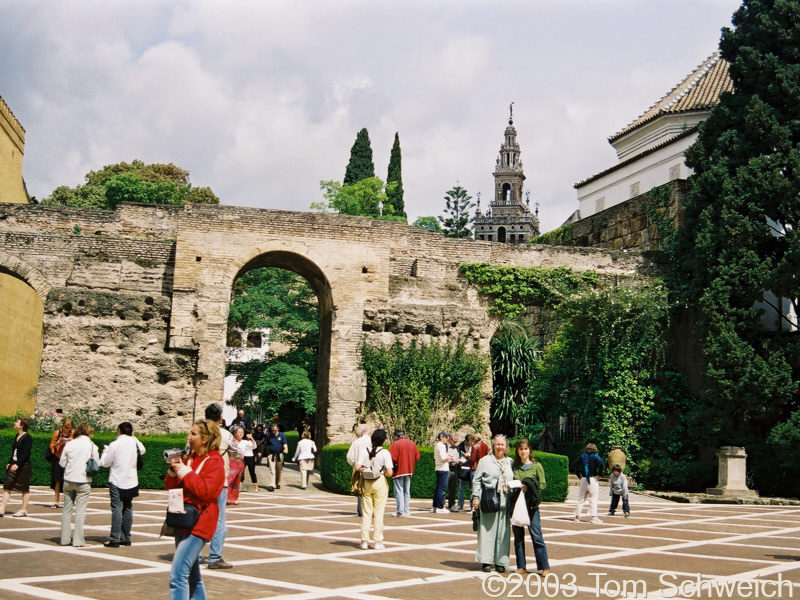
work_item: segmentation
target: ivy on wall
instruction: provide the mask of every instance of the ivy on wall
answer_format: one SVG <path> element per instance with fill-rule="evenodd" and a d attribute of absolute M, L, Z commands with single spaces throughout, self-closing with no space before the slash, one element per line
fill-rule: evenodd
<path fill-rule="evenodd" d="M 526 306 L 531 305 L 553 308 L 570 296 L 580 291 L 595 288 L 599 279 L 595 271 L 573 272 L 570 267 L 544 268 L 535 267 L 525 268 L 510 266 L 494 266 L 484 263 L 463 263 L 459 266 L 461 272 L 469 282 L 476 285 L 481 293 L 491 296 L 495 303 L 487 309 L 491 313 L 507 317 L 514 317 L 523 313 Z"/>

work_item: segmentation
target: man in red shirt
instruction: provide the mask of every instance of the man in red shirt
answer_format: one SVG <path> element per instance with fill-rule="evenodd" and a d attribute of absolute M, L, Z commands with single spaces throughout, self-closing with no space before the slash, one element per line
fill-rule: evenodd
<path fill-rule="evenodd" d="M 415 463 L 420 460 L 420 453 L 415 443 L 406 437 L 404 431 L 397 429 L 394 433 L 395 440 L 390 449 L 390 454 L 395 465 L 393 477 L 394 490 L 397 507 L 395 517 L 408 517 L 410 513 L 409 507 L 411 478 L 414 471 Z"/>

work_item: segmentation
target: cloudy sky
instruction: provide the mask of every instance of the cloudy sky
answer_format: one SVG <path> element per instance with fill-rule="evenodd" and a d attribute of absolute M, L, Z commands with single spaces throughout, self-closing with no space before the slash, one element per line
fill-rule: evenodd
<path fill-rule="evenodd" d="M 492 192 L 492 172 L 512 102 L 531 201 L 539 201 L 542 232 L 555 228 L 578 207 L 573 183 L 615 164 L 617 158 L 606 138 L 632 121 L 717 48 L 721 27 L 727 25 L 740 0 L 370 0 L 264 0 L 80 1 L 0 0 L 0 93 L 26 129 L 25 177 L 30 193 L 42 199 L 58 185 L 79 185 L 87 172 L 118 161 L 172 162 L 190 171 L 193 185 L 211 186 L 225 204 L 305 211 L 320 198 L 319 180 L 341 180 L 356 133 L 363 126 L 370 132 L 377 176 L 385 178 L 394 132 L 400 134 L 406 207 L 410 218 L 441 214 L 444 192 L 458 182 L 487 204 Z"/>

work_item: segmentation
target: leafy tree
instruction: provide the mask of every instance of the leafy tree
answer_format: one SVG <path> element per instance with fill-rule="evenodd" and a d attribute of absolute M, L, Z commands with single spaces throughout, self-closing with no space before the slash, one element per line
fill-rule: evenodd
<path fill-rule="evenodd" d="M 433 216 L 421 216 L 416 219 L 412 225 L 414 227 L 434 232 L 440 232 L 442 231 L 441 227 L 437 218 Z"/>
<path fill-rule="evenodd" d="M 446 192 L 445 198 L 445 216 L 439 216 L 438 218 L 441 223 L 443 231 L 446 237 L 469 238 L 472 236 L 470 225 L 474 220 L 474 214 L 470 211 L 475 205 L 467 190 L 457 185 Z"/>
<path fill-rule="evenodd" d="M 171 164 L 147 164 L 135 159 L 132 163 L 118 163 L 106 166 L 101 170 L 88 172 L 85 177 L 86 183 L 75 188 L 60 186 L 53 191 L 50 196 L 43 200 L 43 205 L 76 207 L 113 210 L 121 202 L 136 202 L 152 204 L 219 203 L 219 199 L 210 188 L 192 188 L 189 179 L 189 172 Z"/>
<path fill-rule="evenodd" d="M 387 192 L 393 188 L 394 184 L 387 186 L 377 177 L 370 177 L 351 184 L 343 185 L 336 181 L 325 180 L 320 182 L 320 186 L 323 191 L 324 201 L 312 203 L 311 208 L 323 211 L 334 210 L 341 214 L 360 216 L 365 216 L 376 219 L 406 221 L 405 215 L 398 215 L 394 213 L 394 208 L 388 201 Z"/>
<path fill-rule="evenodd" d="M 229 332 L 234 329 L 271 328 L 270 341 L 284 343 L 290 348 L 287 352 L 270 358 L 268 362 L 254 361 L 240 364 L 232 363 L 228 365 L 228 372 L 238 374 L 241 386 L 233 396 L 233 403 L 242 406 L 253 394 L 259 398 L 259 405 L 269 413 L 278 414 L 285 420 L 292 421 L 314 412 L 316 401 L 316 376 L 319 335 L 319 312 L 316 294 L 306 280 L 294 272 L 277 268 L 257 268 L 246 272 L 234 282 L 228 324 Z"/>
<path fill-rule="evenodd" d="M 402 181 L 401 152 L 399 138 L 399 134 L 396 132 L 393 145 L 391 150 L 387 178 L 387 187 L 391 184 L 395 184 L 391 189 L 387 189 L 388 204 L 392 206 L 393 214 L 398 215 L 406 216 L 403 197 L 404 195 Z"/>
<path fill-rule="evenodd" d="M 701 127 L 697 142 L 687 151 L 687 164 L 694 170 L 679 237 L 677 273 L 682 277 L 683 303 L 696 308 L 706 367 L 706 400 L 694 410 L 695 423 L 703 429 L 707 442 L 743 445 L 762 445 L 772 426 L 798 408 L 800 340 L 796 333 L 765 335 L 760 324 L 764 306 L 773 304 L 769 291 L 792 302 L 797 315 L 800 280 L 797 275 L 800 258 L 800 38 L 800 3 L 795 0 L 745 0 L 733 17 L 734 29 L 724 28 L 720 44 L 721 56 L 729 61 L 734 93 L 725 93 Z"/>
<path fill-rule="evenodd" d="M 366 128 L 362 128 L 358 133 L 355 141 L 351 149 L 350 158 L 349 162 L 347 166 L 343 181 L 344 185 L 353 184 L 362 180 L 375 177 L 375 171 L 373 161 L 373 155 L 368 132 Z"/>

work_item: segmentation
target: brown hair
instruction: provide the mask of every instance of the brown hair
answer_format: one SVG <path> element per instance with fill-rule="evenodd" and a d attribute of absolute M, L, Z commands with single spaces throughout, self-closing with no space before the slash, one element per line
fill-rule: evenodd
<path fill-rule="evenodd" d="M 514 464 L 519 465 L 523 464 L 519 454 L 519 450 L 521 446 L 526 446 L 531 452 L 530 457 L 531 461 L 536 462 L 533 456 L 533 450 L 531 446 L 530 442 L 528 438 L 521 438 L 517 443 L 515 447 Z"/>
<path fill-rule="evenodd" d="M 89 437 L 93 435 L 94 431 L 93 427 L 89 423 L 85 422 L 80 422 L 74 431 L 74 437 L 78 437 L 82 435 Z"/>
<path fill-rule="evenodd" d="M 65 417 L 61 419 L 61 424 L 60 428 L 63 429 L 67 429 L 71 430 L 74 428 L 73 421 L 71 417 Z"/>
<path fill-rule="evenodd" d="M 204 455 L 213 450 L 218 450 L 220 445 L 221 436 L 217 422 L 210 419 L 197 419 L 193 424 L 199 426 L 201 438 L 203 443 L 200 449 L 197 453 L 198 457 Z"/>
<path fill-rule="evenodd" d="M 23 432 L 27 432 L 29 428 L 30 424 L 30 419 L 26 417 L 21 417 L 18 419 L 22 428 Z"/>
<path fill-rule="evenodd" d="M 311 439 L 311 435 L 310 432 L 306 431 L 304 431 L 302 435 L 302 439 Z"/>

